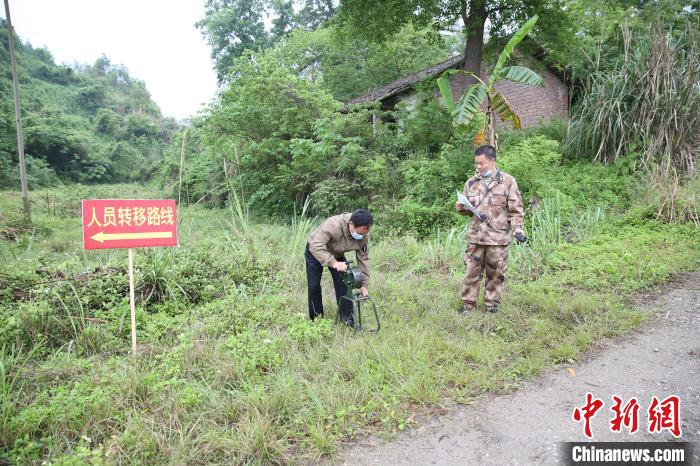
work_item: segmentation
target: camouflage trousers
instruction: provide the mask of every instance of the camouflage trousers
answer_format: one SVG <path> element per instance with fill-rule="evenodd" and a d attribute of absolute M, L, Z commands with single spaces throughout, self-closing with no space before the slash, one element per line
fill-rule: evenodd
<path fill-rule="evenodd" d="M 508 263 L 509 245 L 485 245 L 469 243 L 464 260 L 467 270 L 461 292 L 461 298 L 464 304 L 474 306 L 478 297 L 482 276 L 485 271 L 486 279 L 484 297 L 486 307 L 499 306 Z"/>

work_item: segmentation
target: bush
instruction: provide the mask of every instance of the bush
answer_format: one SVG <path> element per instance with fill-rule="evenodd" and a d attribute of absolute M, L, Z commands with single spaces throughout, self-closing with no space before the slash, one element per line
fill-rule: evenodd
<path fill-rule="evenodd" d="M 506 130 L 499 133 L 499 149 L 502 150 L 508 149 L 508 147 L 519 143 L 534 136 L 542 136 L 548 139 L 562 143 L 566 137 L 567 127 L 567 122 L 559 118 L 541 121 L 536 125 L 518 130 Z"/>
<path fill-rule="evenodd" d="M 336 215 L 341 212 L 347 212 L 355 210 L 356 206 L 366 203 L 366 199 L 363 200 L 357 195 L 360 190 L 360 186 L 350 181 L 339 179 L 334 177 L 330 177 L 318 183 L 310 196 L 310 200 L 313 213 L 324 216 Z"/>
<path fill-rule="evenodd" d="M 430 92 L 420 96 L 421 100 L 414 109 L 408 110 L 405 104 L 397 111 L 396 117 L 402 127 L 402 137 L 408 146 L 416 149 L 437 152 L 443 144 L 449 140 L 452 132 L 451 121 L 449 113 L 443 105 Z M 429 83 L 434 86 L 433 82 Z"/>
<path fill-rule="evenodd" d="M 526 139 L 501 151 L 497 158 L 499 167 L 516 178 L 521 192 L 525 200 L 531 197 L 543 198 L 550 187 L 561 158 L 559 150 L 559 143 L 543 136 L 537 135 Z"/>
<path fill-rule="evenodd" d="M 431 236 L 438 230 L 448 229 L 464 219 L 454 210 L 453 203 L 446 202 L 440 205 L 427 206 L 409 197 L 383 207 L 378 213 L 376 223 L 382 232 L 397 234 L 409 234 L 424 238 Z"/>
<path fill-rule="evenodd" d="M 641 161 L 648 165 L 661 164 L 668 170 L 672 167 L 684 175 L 692 175 L 700 144 L 700 117 L 696 109 L 700 107 L 700 94 L 697 89 L 700 73 L 700 34 L 696 24 L 688 22 L 686 31 L 675 39 L 671 32 L 662 31 L 657 27 L 648 33 L 626 38 L 624 58 L 613 71 L 595 73 L 581 101 L 573 110 L 565 146 L 567 153 L 609 163 L 636 150 Z"/>
<path fill-rule="evenodd" d="M 470 144 L 465 145 L 459 144 L 447 143 L 442 145 L 440 152 L 434 156 L 428 152 L 420 151 L 412 152 L 407 159 L 401 162 L 398 168 L 401 182 L 397 189 L 402 196 L 409 196 L 422 203 L 428 205 L 438 202 L 445 202 L 454 198 L 456 189 L 462 190 L 465 182 L 474 172 L 474 150 Z"/>

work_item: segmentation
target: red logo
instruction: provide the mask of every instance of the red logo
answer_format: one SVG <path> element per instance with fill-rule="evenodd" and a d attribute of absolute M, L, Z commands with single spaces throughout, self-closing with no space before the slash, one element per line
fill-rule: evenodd
<path fill-rule="evenodd" d="M 590 419 L 595 416 L 597 412 L 601 409 L 604 404 L 602 400 L 594 398 L 591 392 L 586 394 L 586 404 L 580 408 L 576 407 L 573 412 L 573 418 L 575 422 L 579 422 L 584 421 L 584 433 L 586 437 L 591 438 L 592 434 L 590 426 Z"/>
<path fill-rule="evenodd" d="M 652 401 L 648 410 L 649 422 L 649 432 L 660 432 L 665 429 L 669 430 L 675 437 L 681 437 L 680 418 L 680 398 L 675 395 L 671 395 L 660 402 L 656 396 L 652 397 Z"/>
<path fill-rule="evenodd" d="M 610 421 L 611 432 L 621 432 L 621 427 L 623 426 L 629 429 L 630 434 L 634 434 L 638 429 L 638 419 L 639 405 L 637 399 L 633 397 L 622 408 L 622 399 L 614 394 L 613 397 L 615 404 L 611 409 L 616 416 Z"/>
<path fill-rule="evenodd" d="M 661 401 L 654 395 L 648 409 L 648 432 L 652 433 L 667 430 L 676 437 L 682 436 L 680 414 L 680 398 L 676 395 L 671 395 Z M 628 402 L 623 405 L 623 399 L 614 394 L 612 398 L 614 403 L 610 410 L 615 414 L 610 423 L 611 432 L 621 432 L 623 427 L 628 428 L 630 434 L 637 433 L 639 426 L 639 412 L 640 406 L 636 398 L 632 397 Z M 590 426 L 590 421 L 604 405 L 603 400 L 595 398 L 589 391 L 586 395 L 586 404 L 581 407 L 575 407 L 572 416 L 575 422 L 584 422 L 584 435 L 588 438 L 593 438 Z"/>
<path fill-rule="evenodd" d="M 166 246 L 177 246 L 176 204 L 174 200 L 83 200 L 82 205 L 83 235 L 85 249 L 128 248 Z"/>

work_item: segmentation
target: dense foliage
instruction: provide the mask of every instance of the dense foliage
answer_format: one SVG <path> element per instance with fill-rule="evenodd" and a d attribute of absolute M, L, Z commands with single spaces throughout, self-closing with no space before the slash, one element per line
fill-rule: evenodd
<path fill-rule="evenodd" d="M 27 168 L 30 188 L 52 185 L 60 181 L 89 183 L 145 180 L 150 177 L 161 159 L 163 150 L 177 126 L 174 120 L 163 117 L 142 82 L 131 77 L 124 66 L 114 65 L 103 55 L 92 65 L 56 65 L 48 49 L 35 48 L 15 37 L 15 43 L 18 65 Z M 19 185 L 15 123 L 7 30 L 4 21 L 0 25 L 0 90 L 3 98 L 0 104 L 0 187 L 15 187 Z"/>
<path fill-rule="evenodd" d="M 690 22 L 697 24 L 697 18 L 700 11 L 700 3 L 695 0 L 674 0 L 652 1 L 617 0 L 602 2 L 598 0 L 567 0 L 566 5 L 567 13 L 575 27 L 553 42 L 543 42 L 547 52 L 546 59 L 555 66 L 562 67 L 575 83 L 574 90 L 578 92 L 575 99 L 587 92 L 581 86 L 591 75 L 601 71 L 608 71 L 617 66 L 621 57 L 624 53 L 625 29 L 631 34 L 640 35 L 648 35 L 650 25 L 655 25 L 674 34 L 684 32 Z"/>
<path fill-rule="evenodd" d="M 314 463 L 333 454 L 346 441 L 370 433 L 394 434 L 454 402 L 459 403 L 514 389 L 543 370 L 564 362 L 568 367 L 604 340 L 637 329 L 650 314 L 635 308 L 629 298 L 700 264 L 698 199 L 696 114 L 689 115 L 697 98 L 697 48 L 676 27 L 697 7 L 683 2 L 569 0 L 564 11 L 582 31 L 568 42 L 545 43 L 549 55 L 571 65 L 587 94 L 573 110 L 571 127 L 560 119 L 499 135 L 498 165 L 516 178 L 525 202 L 525 229 L 531 241 L 510 248 L 509 270 L 500 312 L 457 315 L 468 219 L 454 212 L 455 191 L 474 173 L 472 136 L 483 121 L 454 136 L 449 113 L 435 97 L 435 80 L 420 82 L 416 97 L 389 110 L 373 105 L 347 108 L 341 101 L 445 58 L 464 46 L 459 40 L 403 21 L 421 6 L 478 4 L 478 0 L 398 2 L 398 17 L 371 16 L 368 26 L 379 20 L 392 23 L 384 42 L 355 38 L 331 19 L 334 1 L 210 0 L 201 26 L 210 36 L 224 86 L 206 113 L 179 130 L 161 115 L 142 84 L 103 57 L 92 66 L 56 66 L 48 52 L 18 42 L 33 219 L 26 223 L 17 191 L 0 192 L 0 464 L 259 464 Z M 372 293 L 383 319 L 380 334 L 356 333 L 333 324 L 335 305 L 324 290 L 328 314 L 312 322 L 307 319 L 303 250 L 310 231 L 327 215 L 366 206 L 376 214 L 371 243 Z M 177 198 L 180 247 L 135 252 L 138 354 L 130 355 L 127 262 L 125 250 L 83 251 L 80 236 L 80 201 L 87 198 Z M 0 100 L 0 187 L 17 185 L 12 109 L 11 99 Z M 640 23 L 652 14 L 669 26 L 662 43 L 648 35 L 618 42 L 618 25 L 629 20 L 631 34 L 642 33 Z M 685 172 L 681 187 L 655 176 L 654 165 L 662 163 Z M 612 98 L 626 114 L 620 123 L 604 105 Z M 389 2 L 343 1 L 343 5 L 370 5 L 375 13 Z M 2 96 L 10 95 L 8 67 L 0 77 Z M 662 65 L 662 79 L 649 83 L 651 64 Z M 481 3 L 523 6 L 542 2 L 504 1 Z M 153 172 L 163 189 L 141 182 Z M 263 16 L 272 12 L 273 30 L 265 31 Z M 504 21 L 525 12 L 521 9 L 500 16 Z M 659 91 L 658 99 L 647 99 L 650 86 Z M 128 184 L 105 184 L 114 180 L 138 181 Z M 501 49 L 497 39 L 486 48 Z"/>
<path fill-rule="evenodd" d="M 700 93 L 697 86 L 700 81 L 700 28 L 689 24 L 683 32 L 674 36 L 671 31 L 656 30 L 626 35 L 625 54 L 611 71 L 594 73 L 585 94 L 573 113 L 568 142 L 570 150 L 585 154 L 595 154 L 595 159 L 609 163 L 631 152 L 640 152 L 642 162 L 648 165 L 661 164 L 666 170 L 675 169 L 684 175 L 692 176 L 700 147 L 700 116 L 696 110 L 700 107 Z"/>
<path fill-rule="evenodd" d="M 370 433 L 392 434 L 416 425 L 416 418 L 445 405 L 512 390 L 545 369 L 561 363 L 572 365 L 602 340 L 627 333 L 643 323 L 648 314 L 630 306 L 627 297 L 699 264 L 700 246 L 695 225 L 661 224 L 650 219 L 646 199 L 637 195 L 637 178 L 622 166 L 562 163 L 558 142 L 532 133 L 503 148 L 501 163 L 518 178 L 532 200 L 545 195 L 538 208 L 527 213 L 531 243 L 514 247 L 501 311 L 494 315 L 480 312 L 466 320 L 456 313 L 463 270 L 463 224 L 439 229 L 426 241 L 416 241 L 415 234 L 393 235 L 378 222 L 372 235 L 373 297 L 379 302 L 383 325 L 380 334 L 354 334 L 333 324 L 334 304 L 327 298 L 327 318 L 310 322 L 305 315 L 304 243 L 310 229 L 321 220 L 299 219 L 290 225 L 250 224 L 244 212 L 188 206 L 179 209 L 181 247 L 164 250 L 139 250 L 136 254 L 136 284 L 139 354 L 130 355 L 125 251 L 86 252 L 81 250 L 79 199 L 144 195 L 143 185 L 72 186 L 48 191 L 49 202 L 34 198 L 34 229 L 22 229 L 16 194 L 0 196 L 0 212 L 8 213 L 0 233 L 0 428 L 0 457 L 13 464 L 47 461 L 56 464 L 92 463 L 215 464 L 312 462 L 336 452 L 343 442 Z M 429 230 L 435 225 L 423 223 L 429 213 L 439 220 L 454 207 L 452 200 L 430 207 L 427 189 L 441 189 L 441 171 L 412 160 L 423 185 L 394 211 L 405 227 Z M 454 157 L 455 168 L 463 165 L 464 157 Z"/>
<path fill-rule="evenodd" d="M 220 82 L 225 81 L 235 60 L 247 50 L 258 51 L 271 46 L 295 29 L 306 30 L 314 30 L 332 18 L 336 10 L 335 0 L 305 0 L 298 2 L 291 0 L 205 0 L 205 17 L 196 23 L 212 48 L 211 56 Z M 265 23 L 266 18 L 271 22 L 271 27 L 266 28 Z"/>
<path fill-rule="evenodd" d="M 430 29 L 420 29 L 408 24 L 385 42 L 380 44 L 365 38 L 348 37 L 343 30 L 336 27 L 321 28 L 314 31 L 295 30 L 276 47 L 273 53 L 283 63 L 304 77 L 317 81 L 338 100 L 345 101 L 383 85 L 431 66 L 459 53 L 460 39 L 457 35 L 441 35 Z"/>

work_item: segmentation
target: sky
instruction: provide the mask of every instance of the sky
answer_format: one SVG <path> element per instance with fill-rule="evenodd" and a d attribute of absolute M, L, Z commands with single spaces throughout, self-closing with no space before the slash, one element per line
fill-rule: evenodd
<path fill-rule="evenodd" d="M 149 92 L 165 116 L 172 116 L 180 120 L 194 115 L 213 98 L 218 85 L 210 57 L 210 48 L 194 24 L 204 16 L 204 0 L 9 0 L 11 20 L 18 36 L 35 47 L 45 47 L 50 51 L 56 62 L 70 64 L 74 62 L 93 64 L 103 53 L 115 65 L 120 64 L 127 67 L 132 77 L 144 81 Z M 0 17 L 5 17 L 4 6 L 0 11 Z"/>

